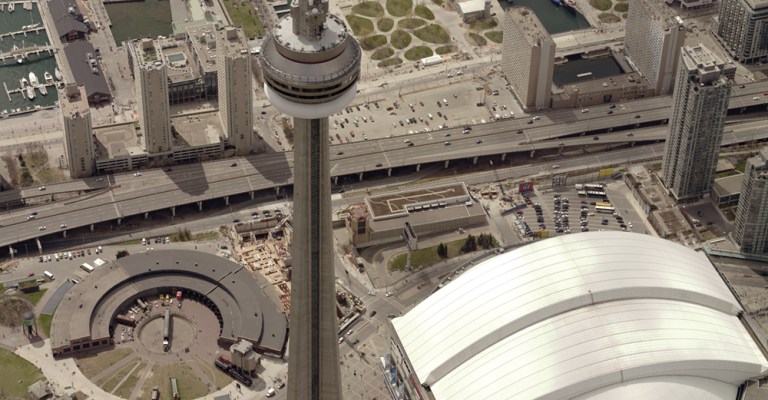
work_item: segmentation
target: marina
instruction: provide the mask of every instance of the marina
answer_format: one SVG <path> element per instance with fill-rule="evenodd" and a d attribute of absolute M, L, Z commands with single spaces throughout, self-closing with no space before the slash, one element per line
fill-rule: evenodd
<path fill-rule="evenodd" d="M 0 95 L 0 118 L 6 118 L 13 115 L 26 113 L 57 106 L 58 94 L 56 87 L 59 83 L 61 74 L 57 67 L 54 47 L 50 44 L 47 30 L 41 18 L 37 2 L 31 1 L 0 2 L 0 81 L 6 96 Z"/>
<path fill-rule="evenodd" d="M 499 3 L 503 9 L 514 7 L 527 7 L 532 10 L 550 35 L 554 35 L 560 33 L 588 28 L 590 27 L 589 23 L 580 13 L 574 0 L 499 0 Z"/>

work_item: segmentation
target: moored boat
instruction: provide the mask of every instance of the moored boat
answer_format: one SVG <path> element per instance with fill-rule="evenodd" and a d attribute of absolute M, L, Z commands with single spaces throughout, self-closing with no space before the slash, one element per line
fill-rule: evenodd
<path fill-rule="evenodd" d="M 9 12 L 13 12 L 15 9 L 15 3 L 11 2 L 9 3 L 8 4 L 8 10 Z"/>
<path fill-rule="evenodd" d="M 44 74 L 44 79 L 46 84 L 50 84 L 53 83 L 53 78 L 51 74 L 47 71 L 45 71 Z"/>
<path fill-rule="evenodd" d="M 36 87 L 39 86 L 39 81 L 34 72 L 30 72 L 29 75 L 29 80 L 30 84 L 32 87 Z"/>
<path fill-rule="evenodd" d="M 54 75 L 56 80 L 62 80 L 63 77 L 61 72 L 59 68 L 57 67 L 55 67 Z"/>
<path fill-rule="evenodd" d="M 577 6 L 574 0 L 563 0 L 562 2 L 562 6 L 573 13 L 575 13 L 578 11 Z"/>
<path fill-rule="evenodd" d="M 44 96 L 47 95 L 47 89 L 45 85 L 43 84 L 42 84 L 37 87 L 41 94 L 42 95 Z"/>
<path fill-rule="evenodd" d="M 29 100 L 33 100 L 35 98 L 35 94 L 34 87 L 32 86 L 27 86 L 26 90 L 27 98 L 28 96 Z"/>

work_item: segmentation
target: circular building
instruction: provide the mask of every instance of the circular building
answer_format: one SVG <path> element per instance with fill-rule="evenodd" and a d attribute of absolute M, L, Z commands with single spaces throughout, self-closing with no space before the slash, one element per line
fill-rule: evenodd
<path fill-rule="evenodd" d="M 625 399 L 648 398 L 735 399 L 738 387 L 749 378 L 763 375 L 768 369 L 768 361 L 741 319 L 742 308 L 705 255 L 669 241 L 646 235 L 621 232 L 594 232 L 562 236 L 537 242 L 489 259 L 461 275 L 400 318 L 392 319 L 392 373 L 397 387 L 410 392 L 411 397 L 442 399 Z"/>
<path fill-rule="evenodd" d="M 288 332 L 287 319 L 274 302 L 264 293 L 261 285 L 249 270 L 236 263 L 212 254 L 188 250 L 155 250 L 121 258 L 97 268 L 82 282 L 71 289 L 60 304 L 54 316 L 51 329 L 51 345 L 54 356 L 64 356 L 83 350 L 112 345 L 117 314 L 135 304 L 137 299 L 181 291 L 184 298 L 190 298 L 203 304 L 214 313 L 219 323 L 219 345 L 226 346 L 244 338 L 254 344 L 255 349 L 263 353 L 282 356 L 285 349 Z"/>

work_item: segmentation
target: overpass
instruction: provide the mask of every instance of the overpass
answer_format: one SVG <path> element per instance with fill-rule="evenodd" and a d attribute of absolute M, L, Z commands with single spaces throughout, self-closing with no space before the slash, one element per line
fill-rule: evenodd
<path fill-rule="evenodd" d="M 0 204 L 30 204 L 44 197 L 55 197 L 74 191 L 83 193 L 75 197 L 8 212 L 0 221 L 4 229 L 0 230 L 0 245 L 3 250 L 9 245 L 51 234 L 66 234 L 67 230 L 80 227 L 91 227 L 103 221 L 120 221 L 129 216 L 145 215 L 163 209 L 170 209 L 173 215 L 177 206 L 196 205 L 202 212 L 203 202 L 221 198 L 228 204 L 230 196 L 248 194 L 253 198 L 258 191 L 288 186 L 292 183 L 293 152 L 251 155 L 233 167 L 230 159 L 201 164 L 173 166 L 174 171 L 152 170 L 143 172 L 141 177 L 125 174 L 89 178 L 50 186 L 41 192 L 38 188 L 3 192 L 0 196 Z M 374 172 L 391 174 L 395 168 L 414 168 L 418 171 L 423 164 L 442 163 L 447 167 L 451 161 L 501 156 L 502 160 L 510 153 L 529 153 L 532 157 L 535 151 L 601 145 L 617 146 L 638 143 L 655 143 L 665 139 L 667 128 L 658 124 L 665 124 L 670 112 L 671 97 L 657 97 L 619 104 L 612 110 L 609 105 L 595 106 L 585 113 L 575 110 L 560 110 L 551 112 L 535 121 L 529 118 L 511 119 L 475 126 L 469 134 L 462 134 L 462 127 L 447 129 L 406 136 L 414 145 L 404 144 L 404 136 L 333 146 L 330 174 L 336 178 L 343 176 L 356 176 L 361 180 L 366 173 Z M 768 103 L 768 81 L 733 89 L 730 113 L 738 114 L 748 110 L 765 110 Z M 723 141 L 724 145 L 767 139 L 763 123 L 758 121 L 728 126 Z M 32 212 L 38 212 L 34 218 L 28 219 Z"/>

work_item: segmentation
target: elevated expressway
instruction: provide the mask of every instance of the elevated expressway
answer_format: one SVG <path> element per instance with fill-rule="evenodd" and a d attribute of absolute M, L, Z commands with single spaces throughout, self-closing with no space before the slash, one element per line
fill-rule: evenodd
<path fill-rule="evenodd" d="M 228 202 L 230 196 L 255 193 L 262 190 L 290 185 L 292 181 L 293 152 L 250 155 L 233 167 L 231 159 L 199 164 L 174 166 L 172 171 L 150 170 L 137 177 L 130 173 L 92 178 L 48 186 L 43 192 L 36 188 L 0 193 L 0 205 L 33 204 L 43 196 L 57 196 L 63 193 L 82 192 L 81 196 L 8 212 L 0 220 L 0 252 L 6 252 L 9 245 L 74 228 L 91 226 L 104 221 L 120 221 L 124 218 L 170 208 L 174 213 L 176 206 L 195 204 L 202 210 L 203 202 L 218 199 Z M 613 110 L 607 105 L 596 106 L 584 113 L 579 110 L 559 110 L 550 112 L 532 123 L 530 118 L 510 119 L 474 126 L 470 134 L 463 134 L 460 127 L 406 136 L 414 145 L 404 143 L 404 136 L 334 146 L 330 173 L 335 177 L 355 175 L 362 179 L 364 174 L 377 171 L 391 173 L 393 169 L 405 167 L 419 169 L 421 165 L 491 156 L 505 157 L 511 153 L 531 153 L 538 150 L 604 145 L 624 145 L 638 143 L 658 143 L 666 138 L 666 121 L 670 114 L 671 97 L 658 97 L 618 104 Z M 768 81 L 733 88 L 730 106 L 731 120 L 740 118 L 739 113 L 746 111 L 765 111 L 768 98 Z M 731 124 L 725 128 L 724 145 L 768 139 L 764 121 Z M 27 219 L 32 212 L 38 213 L 35 219 Z M 639 146 L 637 152 L 649 146 Z"/>

